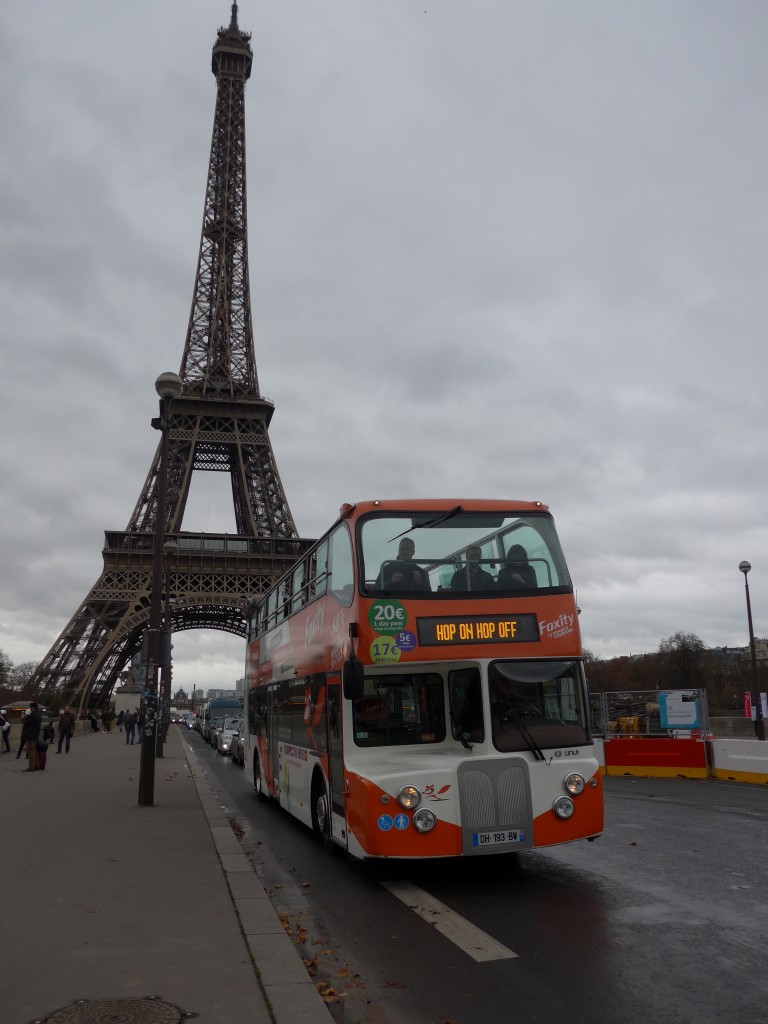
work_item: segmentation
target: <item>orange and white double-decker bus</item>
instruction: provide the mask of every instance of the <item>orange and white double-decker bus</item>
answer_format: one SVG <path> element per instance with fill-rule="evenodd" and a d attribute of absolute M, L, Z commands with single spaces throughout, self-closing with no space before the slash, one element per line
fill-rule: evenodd
<path fill-rule="evenodd" d="M 246 698 L 246 767 L 261 798 L 272 798 L 333 845 L 358 858 L 425 858 L 507 853 L 596 837 L 603 829 L 602 783 L 591 737 L 578 617 L 573 588 L 550 512 L 541 502 L 423 499 L 367 501 L 344 505 L 335 524 L 252 608 L 249 621 Z"/>

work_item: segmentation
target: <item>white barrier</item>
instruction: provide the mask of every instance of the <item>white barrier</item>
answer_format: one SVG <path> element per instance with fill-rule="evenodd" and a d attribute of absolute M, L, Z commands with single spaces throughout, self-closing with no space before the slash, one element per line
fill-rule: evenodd
<path fill-rule="evenodd" d="M 768 741 L 760 741 L 756 739 L 725 739 L 713 738 L 711 742 L 713 773 L 717 779 L 763 784 L 768 784 Z"/>

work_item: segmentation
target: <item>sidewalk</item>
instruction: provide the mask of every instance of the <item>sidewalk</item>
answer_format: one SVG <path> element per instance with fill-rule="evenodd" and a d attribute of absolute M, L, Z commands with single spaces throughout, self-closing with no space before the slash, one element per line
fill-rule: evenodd
<path fill-rule="evenodd" d="M 139 1024 L 173 1024 L 192 1018 L 204 1024 L 331 1024 L 332 1019 L 241 848 L 183 731 L 171 726 L 164 757 L 156 761 L 154 807 L 137 806 L 140 745 L 127 746 L 123 732 L 76 735 L 67 756 L 50 746 L 46 771 L 22 774 L 27 762 L 13 752 L 0 754 L 0 804 L 3 825 L 0 861 L 0 897 L 5 928 L 0 953 L 0 1018 L 4 1024 L 100 1022 L 126 1019 Z"/>

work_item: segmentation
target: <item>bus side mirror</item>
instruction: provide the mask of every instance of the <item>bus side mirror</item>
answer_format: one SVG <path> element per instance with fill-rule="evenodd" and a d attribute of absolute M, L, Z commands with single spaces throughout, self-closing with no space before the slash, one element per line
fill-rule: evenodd
<path fill-rule="evenodd" d="M 344 664 L 342 673 L 343 691 L 344 698 L 352 700 L 358 699 L 362 697 L 364 692 L 364 666 L 353 654 Z"/>

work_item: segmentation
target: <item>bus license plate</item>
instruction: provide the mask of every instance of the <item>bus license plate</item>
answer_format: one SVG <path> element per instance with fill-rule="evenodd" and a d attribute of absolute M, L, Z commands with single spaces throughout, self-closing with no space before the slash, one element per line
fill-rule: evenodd
<path fill-rule="evenodd" d="M 525 835 L 523 829 L 513 829 L 495 832 L 481 832 L 473 834 L 473 845 L 476 847 L 486 847 L 490 846 L 521 843 L 525 841 Z"/>

